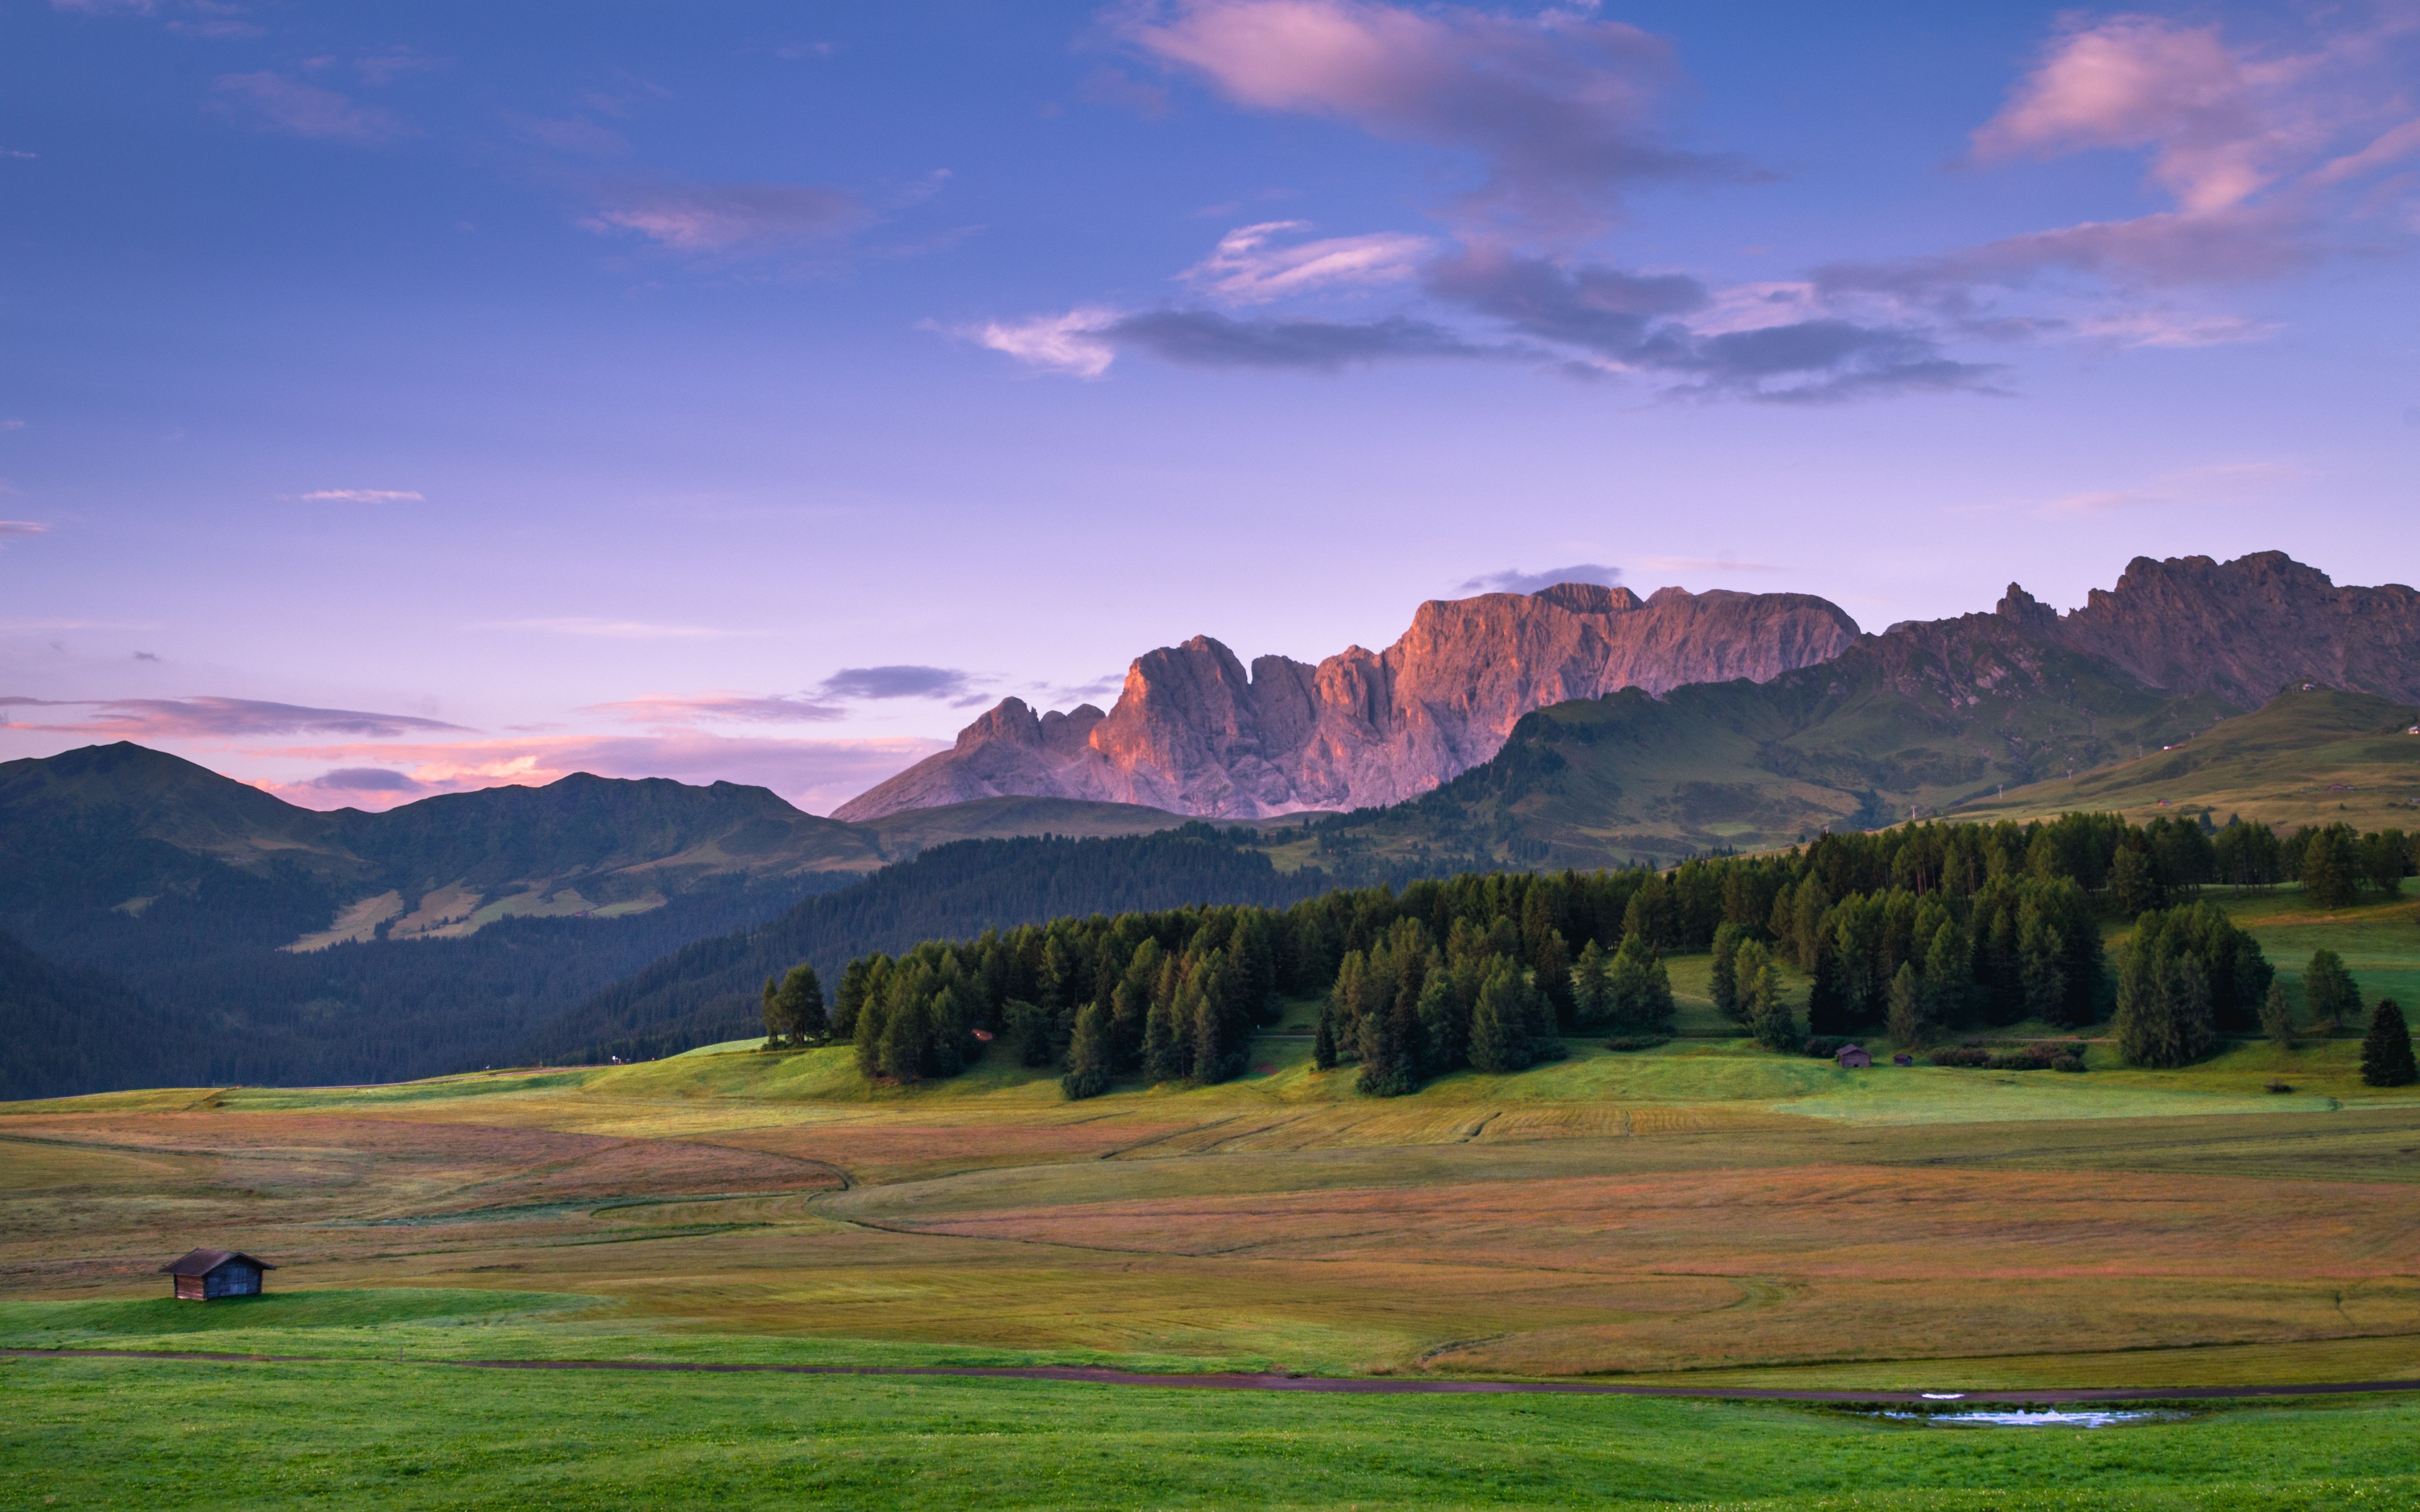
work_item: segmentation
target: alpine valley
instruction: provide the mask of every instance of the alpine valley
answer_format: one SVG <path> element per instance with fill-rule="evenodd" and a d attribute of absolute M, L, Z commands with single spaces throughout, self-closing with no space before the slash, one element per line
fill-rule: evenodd
<path fill-rule="evenodd" d="M 2245 811 L 2315 783 L 2395 807 L 2420 795 L 2420 595 L 2406 586 L 2346 587 L 2278 552 L 2233 560 L 2139 558 L 2081 608 L 2061 615 L 2012 584 L 1993 610 L 1864 634 L 1839 608 L 1812 595 L 1628 591 L 1582 583 L 1425 604 L 1386 652 L 1349 648 L 1316 664 L 1238 656 L 1206 635 L 1136 657 L 1114 707 L 1041 713 L 1005 699 L 937 754 L 819 819 L 758 787 L 592 778 L 433 797 L 378 813 L 306 810 L 178 758 L 125 743 L 0 764 L 0 1099 L 139 1085 L 384 1080 L 516 1061 L 660 1055 L 746 1031 L 764 976 L 803 957 L 830 979 L 853 954 L 1063 916 L 1196 903 L 1286 902 L 1340 883 L 1399 882 L 1462 870 L 1657 865 L 1969 809 L 1979 816 L 2122 800 L 2192 810 L 2205 787 Z"/>

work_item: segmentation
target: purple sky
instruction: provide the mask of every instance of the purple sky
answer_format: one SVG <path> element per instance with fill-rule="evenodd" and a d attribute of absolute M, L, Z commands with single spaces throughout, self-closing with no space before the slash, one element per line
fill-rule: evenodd
<path fill-rule="evenodd" d="M 1869 626 L 1989 607 L 2010 578 L 2067 608 L 2136 555 L 2284 549 L 2350 583 L 2420 578 L 2420 9 L 2407 4 L 2075 11 L 2050 6 L 1394 6 L 1352 0 L 970 5 L 302 5 L 188 0 L 0 0 L 0 760 L 132 737 L 322 807 L 588 771 L 760 782 L 820 812 L 925 753 L 998 697 L 1107 703 L 1132 656 L 1196 633 L 1306 659 L 1393 640 L 1420 600 L 1545 577 L 1824 594 Z"/>

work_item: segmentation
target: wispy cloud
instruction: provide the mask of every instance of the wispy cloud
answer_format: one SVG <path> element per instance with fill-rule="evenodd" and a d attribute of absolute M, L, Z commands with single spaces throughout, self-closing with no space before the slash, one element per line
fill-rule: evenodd
<path fill-rule="evenodd" d="M 2239 503 L 2268 498 L 2281 487 L 2306 480 L 2310 475 L 2304 468 L 2288 463 L 2256 461 L 2212 464 L 2172 471 L 2129 487 L 2081 492 L 2048 501 L 2039 506 L 2039 512 L 2055 516 L 2089 515 L 2139 508 Z"/>
<path fill-rule="evenodd" d="M 690 254 L 753 255 L 783 252 L 828 241 L 861 227 L 872 218 L 869 209 L 855 193 L 832 187 L 769 183 L 659 182 L 625 180 L 603 187 L 596 212 L 582 224 L 599 233 L 633 233 L 669 250 Z"/>
<path fill-rule="evenodd" d="M 347 142 L 366 146 L 383 145 L 415 133 L 408 123 L 385 109 L 359 104 L 343 94 L 265 71 L 220 75 L 211 85 L 219 104 L 261 127 L 308 138 Z"/>
<path fill-rule="evenodd" d="M 51 527 L 44 523 L 18 520 L 0 520 L 0 548 L 4 548 L 11 540 L 30 537 L 50 533 Z"/>
<path fill-rule="evenodd" d="M 1753 574 L 1771 573 L 1791 570 L 1784 565 L 1741 561 L 1729 556 L 1707 558 L 1669 556 L 1650 556 L 1638 559 L 1638 565 L 1654 571 L 1716 574 L 1746 573 Z"/>
<path fill-rule="evenodd" d="M 1680 77 L 1668 44 L 1633 25 L 1595 19 L 1579 7 L 1518 17 L 1459 8 L 1412 9 L 1361 0 L 1175 0 L 1174 4 L 1140 5 L 1115 16 L 1112 28 L 1136 51 L 1168 67 L 1194 74 L 1243 107 L 1342 119 L 1381 137 L 1438 147 L 1478 159 L 1485 179 L 1452 207 L 1461 221 L 1556 237 L 1593 235 L 1616 218 L 1621 192 L 1645 180 L 1749 177 L 1735 159 L 1681 150 L 1662 139 L 1654 119 L 1658 97 Z"/>
<path fill-rule="evenodd" d="M 318 792 L 353 797 L 365 796 L 390 799 L 413 797 L 427 793 L 427 785 L 402 773 L 382 767 L 337 767 L 298 785 Z"/>
<path fill-rule="evenodd" d="M 1465 580 L 1457 586 L 1456 592 L 1486 594 L 1490 593 L 1532 594 L 1560 583 L 1587 583 L 1610 587 L 1620 585 L 1622 571 L 1614 565 L 1596 563 L 1578 563 L 1531 572 L 1512 568 Z"/>
<path fill-rule="evenodd" d="M 356 488 L 333 488 L 310 491 L 298 496 L 303 501 L 339 501 L 367 503 L 424 501 L 425 497 L 420 491 Z"/>
<path fill-rule="evenodd" d="M 1527 355 L 1519 350 L 1481 344 L 1433 321 L 1399 316 L 1366 321 L 1236 319 L 1215 311 L 1177 309 L 1129 313 L 1087 306 L 1062 315 L 966 328 L 960 333 L 1032 369 L 1083 378 L 1100 378 L 1122 352 L 1132 350 L 1185 366 L 1334 373 L 1344 368 L 1398 360 L 1494 358 Z"/>
<path fill-rule="evenodd" d="M 1435 245 L 1432 239 L 1394 232 L 1299 241 L 1288 237 L 1311 229 L 1311 222 L 1280 221 L 1245 226 L 1226 234 L 1210 255 L 1180 276 L 1210 298 L 1230 304 L 1261 303 L 1326 289 L 1367 286 L 1408 281 Z"/>
<path fill-rule="evenodd" d="M 973 674 L 960 670 L 919 665 L 889 665 L 873 667 L 842 669 L 824 680 L 817 688 L 822 697 L 856 701 L 875 701 L 904 698 L 943 699 L 952 700 L 967 698 L 974 692 L 976 680 Z"/>
<path fill-rule="evenodd" d="M 656 640 L 715 639 L 752 633 L 706 626 L 588 617 L 555 617 L 490 622 L 473 628 L 520 631 L 613 640 Z"/>
<path fill-rule="evenodd" d="M 846 717 L 845 709 L 788 695 L 756 695 L 719 691 L 686 695 L 658 694 L 584 707 L 579 712 L 602 714 L 632 723 L 658 725 L 686 725 L 713 720 L 767 723 L 828 721 Z"/>
<path fill-rule="evenodd" d="M 19 728 L 122 739 L 234 738 L 310 733 L 348 735 L 364 738 L 389 738 L 418 732 L 458 732 L 465 727 L 423 717 L 349 710 L 318 708 L 251 700 L 206 696 L 176 699 L 50 700 L 0 696 L 0 708 L 87 709 L 99 711 L 85 719 L 13 725 Z"/>

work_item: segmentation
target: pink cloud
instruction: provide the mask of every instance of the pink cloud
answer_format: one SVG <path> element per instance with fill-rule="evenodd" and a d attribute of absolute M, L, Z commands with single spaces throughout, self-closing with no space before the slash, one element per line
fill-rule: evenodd
<path fill-rule="evenodd" d="M 115 740 L 221 739 L 315 733 L 378 738 L 420 732 L 454 732 L 465 728 L 431 718 L 360 711 L 318 708 L 258 701 L 209 696 L 179 699 L 45 700 L 19 697 L 0 698 L 0 708 L 88 708 L 101 711 L 89 718 L 67 722 L 21 724 L 11 721 L 8 727 L 50 733 L 92 735 Z"/>
<path fill-rule="evenodd" d="M 2269 280 L 2302 271 L 2342 249 L 2343 233 L 2364 211 L 2342 186 L 2378 174 L 2420 149 L 2420 130 L 2400 87 L 2394 29 L 2315 31 L 2292 53 L 2232 44 L 2216 25 L 2189 26 L 2154 17 L 2126 14 L 2099 21 L 2069 20 L 1973 140 L 1974 160 L 1986 165 L 2103 148 L 2146 153 L 2150 180 L 2175 206 L 2131 219 L 2082 222 L 1929 255 L 1819 269 L 1813 287 L 1830 297 L 1865 295 L 1914 301 L 1954 316 L 1974 334 L 2026 335 L 2061 332 L 2135 345 L 2186 346 L 2251 339 L 2273 328 L 2235 316 L 2140 306 L 2145 290 Z M 2063 274 L 2071 308 L 2013 316 L 1991 309 L 1995 293 L 2045 284 L 2045 274 Z"/>
<path fill-rule="evenodd" d="M 582 224 L 598 232 L 631 232 L 675 251 L 701 254 L 762 254 L 834 239 L 859 227 L 870 218 L 858 196 L 835 188 L 771 183 L 663 183 L 626 181 L 607 186 L 596 214 Z"/>
<path fill-rule="evenodd" d="M 440 743 L 373 741 L 246 750 L 250 758 L 334 764 L 347 785 L 332 782 L 335 771 L 303 782 L 257 784 L 292 802 L 310 807 L 381 807 L 414 796 L 505 785 L 544 785 L 579 770 L 613 778 L 664 777 L 697 784 L 723 780 L 765 786 L 809 811 L 825 811 L 948 744 L 917 738 L 824 740 L 742 738 L 690 732 L 626 736 L 558 735 Z M 377 772 L 380 782 L 398 777 L 415 786 L 371 790 L 358 785 L 363 772 Z"/>
<path fill-rule="evenodd" d="M 1740 176 L 1736 162 L 1671 149 L 1657 141 L 1650 126 L 1656 96 L 1677 72 L 1668 44 L 1637 27 L 1560 8 L 1521 18 L 1456 8 L 1412 10 L 1365 0 L 1179 0 L 1129 12 L 1113 24 L 1126 42 L 1165 66 L 1192 71 L 1243 107 L 1342 119 L 1376 135 L 1468 152 L 1486 164 L 1487 180 L 1460 203 L 1466 216 L 1559 234 L 1587 234 L 1612 219 L 1619 187 L 1640 180 L 1685 176 Z"/>
<path fill-rule="evenodd" d="M 2040 65 L 2018 85 L 2005 108 L 1974 133 L 1975 154 L 1983 162 L 2048 157 L 2095 147 L 2150 148 L 2153 177 L 2190 212 L 2208 212 L 2233 208 L 2275 180 L 2275 160 L 2307 145 L 2315 124 L 2288 93 L 2309 69 L 2303 59 L 2263 63 L 2227 45 L 2216 26 L 2183 26 L 2157 17 L 2128 15 L 2086 25 L 2072 22 L 2052 43 Z"/>
<path fill-rule="evenodd" d="M 288 80 L 271 71 L 221 75 L 211 85 L 224 106 L 247 112 L 257 124 L 300 136 L 370 145 L 388 143 L 413 133 L 411 127 L 391 113 L 376 107 L 360 105 L 337 92 Z"/>
<path fill-rule="evenodd" d="M 1211 297 L 1231 304 L 1259 303 L 1329 288 L 1371 285 L 1409 280 L 1435 246 L 1430 238 L 1394 232 L 1307 240 L 1290 240 L 1290 235 L 1310 229 L 1310 222 L 1285 221 L 1245 226 L 1226 234 L 1209 256 L 1181 276 Z"/>
<path fill-rule="evenodd" d="M 690 695 L 646 695 L 634 699 L 584 707 L 578 712 L 603 714 L 632 723 L 659 725 L 687 725 L 706 719 L 768 723 L 835 720 L 845 717 L 845 709 L 783 695 L 763 696 L 731 692 L 709 692 Z"/>

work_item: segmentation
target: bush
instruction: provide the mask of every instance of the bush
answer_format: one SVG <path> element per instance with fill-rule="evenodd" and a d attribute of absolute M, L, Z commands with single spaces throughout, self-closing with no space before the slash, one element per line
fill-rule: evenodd
<path fill-rule="evenodd" d="M 2061 1072 L 2073 1073 L 2083 1073 L 2086 1069 L 2085 1061 L 2078 1056 L 2071 1054 L 2056 1057 L 2050 1063 L 2052 1070 Z"/>
<path fill-rule="evenodd" d="M 1840 1049 L 1856 1041 L 1848 1038 L 1825 1035 L 1810 1038 L 1804 1042 L 1804 1054 L 1812 1058 L 1824 1059 L 1833 1058 Z"/>
<path fill-rule="evenodd" d="M 1621 1036 L 1609 1039 L 1605 1041 L 1605 1048 L 1616 1052 L 1637 1052 L 1654 1048 L 1668 1042 L 1668 1037 L 1659 1036 Z"/>
<path fill-rule="evenodd" d="M 2265 1090 L 2273 1094 L 2284 1094 L 2292 1092 L 2294 1088 L 2291 1085 L 2281 1079 L 2273 1078 L 2265 1084 Z"/>
<path fill-rule="evenodd" d="M 2044 1069 L 2048 1062 L 2047 1058 L 2024 1050 L 1993 1052 L 1987 1056 L 1985 1063 L 1988 1069 L 1998 1071 L 2033 1071 Z"/>
<path fill-rule="evenodd" d="M 1930 1063 L 1937 1067 L 1983 1067 L 1990 1058 L 1988 1053 L 1978 1048 L 1959 1046 L 1939 1049 L 1930 1053 Z"/>

